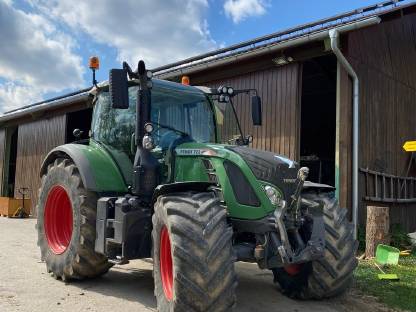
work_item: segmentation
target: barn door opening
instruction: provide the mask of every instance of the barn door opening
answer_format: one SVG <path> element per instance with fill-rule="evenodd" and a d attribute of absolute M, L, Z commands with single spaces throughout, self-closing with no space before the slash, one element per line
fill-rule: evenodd
<path fill-rule="evenodd" d="M 85 109 L 73 112 L 67 114 L 66 133 L 66 143 L 70 143 L 76 141 L 89 138 L 89 132 L 91 128 L 92 112 L 92 108 Z M 82 132 L 81 136 L 78 138 L 73 135 L 74 129 L 80 129 Z"/>
<path fill-rule="evenodd" d="M 6 129 L 5 159 L 4 166 L 4 174 L 3 179 L 2 192 L 3 196 L 10 197 L 14 197 L 16 169 L 17 157 L 18 135 L 18 127 L 10 127 Z"/>
<path fill-rule="evenodd" d="M 327 55 L 311 59 L 303 63 L 302 84 L 301 111 L 300 136 L 300 165 L 310 167 L 309 181 L 331 185 L 335 185 L 335 158 L 336 136 L 336 92 L 337 70 L 337 62 L 335 56 L 331 55 Z"/>

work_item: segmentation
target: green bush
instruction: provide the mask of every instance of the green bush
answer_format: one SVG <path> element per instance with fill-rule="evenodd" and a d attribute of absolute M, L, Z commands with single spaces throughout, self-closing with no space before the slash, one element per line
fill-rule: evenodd
<path fill-rule="evenodd" d="M 407 233 L 404 229 L 402 225 L 396 223 L 391 226 L 390 234 L 391 236 L 391 246 L 401 249 L 407 249 L 411 246 L 411 242 L 410 238 Z"/>
<path fill-rule="evenodd" d="M 411 242 L 410 238 L 405 230 L 401 224 L 396 223 L 391 225 L 390 232 L 390 245 L 394 247 L 398 248 L 402 250 L 405 249 L 409 249 L 411 246 Z M 364 252 L 366 245 L 366 229 L 364 226 L 360 226 L 357 233 L 359 245 L 358 250 L 360 252 Z"/>

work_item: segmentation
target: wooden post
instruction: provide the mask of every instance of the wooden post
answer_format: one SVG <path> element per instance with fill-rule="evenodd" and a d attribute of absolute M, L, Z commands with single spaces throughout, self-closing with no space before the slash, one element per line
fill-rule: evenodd
<path fill-rule="evenodd" d="M 375 257 L 376 248 L 378 244 L 389 244 L 389 207 L 367 206 L 367 213 L 366 236 L 366 247 L 365 254 L 366 258 L 371 258 Z"/>

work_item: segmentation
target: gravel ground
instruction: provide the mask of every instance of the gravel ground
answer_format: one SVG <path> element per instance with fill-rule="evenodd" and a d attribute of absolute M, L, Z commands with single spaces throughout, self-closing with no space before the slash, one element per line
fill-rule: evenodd
<path fill-rule="evenodd" d="M 23 311 L 37 312 L 52 311 L 101 311 L 156 311 L 156 303 L 153 293 L 152 264 L 150 260 L 144 260 L 132 261 L 129 265 L 115 267 L 102 277 L 96 279 L 80 282 L 73 282 L 67 285 L 60 281 L 53 279 L 46 271 L 45 264 L 40 261 L 40 253 L 36 244 L 35 219 L 11 219 L 0 217 L 0 312 Z M 267 271 L 260 271 L 255 264 L 239 263 L 236 265 L 239 278 L 237 311 L 242 312 L 255 311 L 259 312 L 282 311 L 302 311 L 319 312 L 342 311 L 387 311 L 372 299 L 363 297 L 352 293 L 337 299 L 321 301 L 294 301 L 282 295 L 272 283 L 272 275 Z"/>

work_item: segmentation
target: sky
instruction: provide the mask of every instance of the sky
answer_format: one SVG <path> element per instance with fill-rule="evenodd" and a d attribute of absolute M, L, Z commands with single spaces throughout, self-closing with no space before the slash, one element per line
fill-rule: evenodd
<path fill-rule="evenodd" d="M 92 82 L 92 74 L 88 67 L 88 58 L 93 55 L 100 57 L 100 68 L 96 75 L 99 81 L 108 79 L 109 68 L 121 68 L 122 61 L 127 61 L 135 68 L 138 60 L 143 59 L 149 68 L 162 65 L 301 24 L 313 21 L 364 6 L 377 3 L 377 0 L 196 0 L 102 0 L 98 1 L 86 0 L 0 0 L 0 113 L 25 105 L 91 86 Z"/>

